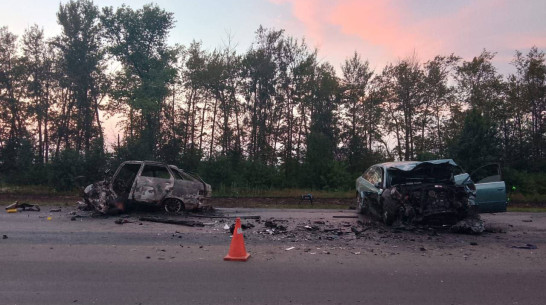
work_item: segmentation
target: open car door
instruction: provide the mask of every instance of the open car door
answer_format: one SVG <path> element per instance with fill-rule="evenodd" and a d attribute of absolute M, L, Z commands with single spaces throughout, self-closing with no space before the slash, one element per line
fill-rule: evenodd
<path fill-rule="evenodd" d="M 489 164 L 476 169 L 470 176 L 476 187 L 476 197 L 475 201 L 479 208 L 480 212 L 488 213 L 499 212 L 505 212 L 507 205 L 506 186 L 504 181 L 502 181 L 500 168 L 500 164 Z"/>

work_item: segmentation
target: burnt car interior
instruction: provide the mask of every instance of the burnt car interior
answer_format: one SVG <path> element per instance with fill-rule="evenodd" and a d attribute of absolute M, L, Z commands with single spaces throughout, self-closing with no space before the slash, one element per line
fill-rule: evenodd
<path fill-rule="evenodd" d="M 141 165 L 139 164 L 134 164 L 128 163 L 123 166 L 119 171 L 115 177 L 115 179 L 112 184 L 112 187 L 115 193 L 120 195 L 124 194 L 128 194 L 131 190 L 133 184 Z"/>
<path fill-rule="evenodd" d="M 166 167 L 157 165 L 152 165 L 146 164 L 141 174 L 141 176 L 147 177 L 151 177 L 163 179 L 169 179 L 172 177 Z"/>

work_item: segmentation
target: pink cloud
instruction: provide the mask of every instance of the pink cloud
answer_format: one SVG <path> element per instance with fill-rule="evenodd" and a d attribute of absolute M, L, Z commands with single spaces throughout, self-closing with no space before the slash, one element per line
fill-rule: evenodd
<path fill-rule="evenodd" d="M 540 49 L 546 47 L 546 23 L 537 11 L 544 5 L 539 1 L 527 4 L 514 1 L 494 0 L 437 3 L 414 1 L 393 1 L 329 0 L 270 0 L 277 4 L 289 7 L 293 16 L 303 28 L 306 38 L 319 47 L 322 54 L 339 62 L 356 50 L 373 63 L 383 65 L 411 55 L 415 52 L 423 62 L 437 55 L 454 53 L 466 59 L 476 56 L 485 48 L 491 51 L 510 53 L 517 49 L 526 49 L 536 44 Z M 505 53 L 497 59 L 507 63 Z M 530 20 L 535 23 L 527 24 Z"/>

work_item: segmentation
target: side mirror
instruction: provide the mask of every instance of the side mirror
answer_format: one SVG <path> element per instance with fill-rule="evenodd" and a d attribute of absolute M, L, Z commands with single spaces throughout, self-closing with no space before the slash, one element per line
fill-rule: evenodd
<path fill-rule="evenodd" d="M 374 184 L 375 187 L 379 189 L 383 188 L 382 187 L 380 182 L 376 182 L 378 183 Z"/>

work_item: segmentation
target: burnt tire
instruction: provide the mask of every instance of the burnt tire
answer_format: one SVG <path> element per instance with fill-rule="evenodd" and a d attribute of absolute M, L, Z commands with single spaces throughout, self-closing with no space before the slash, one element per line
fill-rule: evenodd
<path fill-rule="evenodd" d="M 364 199 L 362 197 L 360 193 L 357 194 L 356 203 L 356 210 L 358 214 L 362 214 L 363 215 L 368 214 L 368 209 L 365 205 Z"/>
<path fill-rule="evenodd" d="M 177 199 L 171 198 L 167 198 L 169 199 L 165 199 L 163 204 L 166 212 L 169 213 L 178 213 L 183 210 L 184 210 L 184 206 L 183 202 Z"/>
<path fill-rule="evenodd" d="M 390 226 L 396 219 L 398 215 L 397 211 L 398 211 L 396 204 L 384 202 L 383 209 L 381 216 L 383 223 Z"/>

